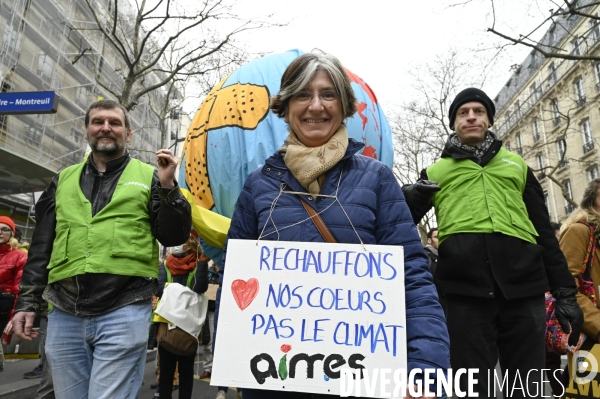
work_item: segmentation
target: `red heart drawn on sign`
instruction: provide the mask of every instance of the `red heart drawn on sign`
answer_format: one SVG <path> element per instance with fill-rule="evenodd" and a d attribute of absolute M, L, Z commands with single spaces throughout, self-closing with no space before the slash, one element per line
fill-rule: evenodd
<path fill-rule="evenodd" d="M 250 278 L 247 282 L 243 280 L 239 279 L 232 282 L 231 289 L 235 300 L 239 308 L 243 310 L 249 306 L 257 295 L 259 290 L 259 284 L 258 280 L 254 278 Z"/>

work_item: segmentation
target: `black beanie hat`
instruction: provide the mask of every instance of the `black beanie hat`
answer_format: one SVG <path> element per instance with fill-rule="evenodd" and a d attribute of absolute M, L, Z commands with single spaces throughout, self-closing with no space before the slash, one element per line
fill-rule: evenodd
<path fill-rule="evenodd" d="M 490 125 L 494 124 L 495 107 L 493 102 L 483 91 L 476 88 L 469 88 L 462 91 L 456 96 L 449 109 L 449 127 L 452 129 L 458 109 L 464 104 L 470 102 L 479 102 L 485 106 Z"/>

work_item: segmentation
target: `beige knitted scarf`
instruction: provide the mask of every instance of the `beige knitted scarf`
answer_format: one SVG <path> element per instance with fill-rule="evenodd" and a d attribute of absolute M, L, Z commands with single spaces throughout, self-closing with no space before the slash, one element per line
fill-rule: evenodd
<path fill-rule="evenodd" d="M 342 125 L 326 143 L 320 146 L 314 147 L 308 147 L 301 143 L 294 132 L 291 131 L 280 150 L 281 153 L 285 153 L 284 158 L 284 162 L 292 174 L 299 182 L 310 194 L 315 195 L 319 193 L 320 189 L 319 177 L 335 166 L 343 157 L 346 152 L 348 144 L 348 135 L 345 126 Z"/>

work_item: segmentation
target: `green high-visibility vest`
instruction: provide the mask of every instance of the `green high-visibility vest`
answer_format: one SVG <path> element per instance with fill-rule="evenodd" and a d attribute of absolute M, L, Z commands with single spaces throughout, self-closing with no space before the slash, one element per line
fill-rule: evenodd
<path fill-rule="evenodd" d="M 438 224 L 440 245 L 450 235 L 458 233 L 491 233 L 498 232 L 536 244 L 537 233 L 529 218 L 527 210 L 522 198 L 526 183 L 527 173 L 527 164 L 520 156 L 501 148 L 497 155 L 484 167 L 468 159 L 456 160 L 450 157 L 443 158 L 427 169 L 428 179 L 437 181 L 441 189 L 432 198 Z"/>
<path fill-rule="evenodd" d="M 67 168 L 60 173 L 56 194 L 56 235 L 49 264 L 49 283 L 70 277 L 87 273 L 99 273 L 156 278 L 158 274 L 158 244 L 152 234 L 148 206 L 151 196 L 151 188 L 154 168 L 137 160 L 131 159 L 120 177 L 110 202 L 92 218 L 92 205 L 82 192 L 79 182 L 85 163 L 81 163 Z"/>

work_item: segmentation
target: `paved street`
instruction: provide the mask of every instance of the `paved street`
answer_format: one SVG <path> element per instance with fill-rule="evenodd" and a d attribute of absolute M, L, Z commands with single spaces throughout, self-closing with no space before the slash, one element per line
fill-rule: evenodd
<path fill-rule="evenodd" d="M 32 370 L 38 365 L 40 359 L 20 359 L 16 360 L 8 359 L 5 362 L 4 371 L 0 373 L 0 399 L 33 399 L 39 380 L 23 380 L 23 374 Z M 154 390 L 149 387 L 156 380 L 154 360 L 147 362 L 144 377 L 144 384 L 137 399 L 150 399 L 154 397 Z M 217 392 L 217 387 L 210 386 L 208 380 L 200 380 L 196 379 L 194 382 L 193 399 L 215 399 Z M 228 399 L 236 399 L 237 391 L 230 389 L 227 396 Z M 201 364 L 197 364 L 197 374 L 201 374 L 203 370 Z M 149 352 L 149 359 L 154 359 L 154 352 Z M 179 399 L 176 390 L 173 395 L 173 399 Z"/>
<path fill-rule="evenodd" d="M 23 380 L 23 374 L 32 370 L 38 365 L 40 359 L 21 359 L 17 360 L 7 359 L 5 362 L 4 372 L 0 372 L 0 399 L 33 399 L 36 391 L 39 380 Z M 154 390 L 149 387 L 156 379 L 154 362 L 156 351 L 152 351 L 147 354 L 149 360 L 146 365 L 144 377 L 144 384 L 137 399 L 150 399 L 154 397 Z M 194 382 L 193 399 L 215 399 L 217 392 L 217 388 L 210 385 L 208 380 L 202 380 L 196 379 Z M 234 390 L 230 389 L 227 395 L 227 399 L 236 399 L 238 393 Z M 201 362 L 196 365 L 195 374 L 200 375 L 203 371 Z M 550 390 L 547 382 L 545 385 L 545 395 L 549 395 Z M 176 390 L 173 395 L 173 399 L 178 399 L 178 394 Z M 562 368 L 566 363 L 566 356 L 563 356 Z M 499 399 L 503 398 L 500 393 Z M 501 372 L 498 367 L 497 372 Z"/>
<path fill-rule="evenodd" d="M 149 361 L 146 366 L 144 378 L 144 384 L 137 399 L 150 399 L 154 397 L 154 390 L 149 387 L 156 379 L 155 369 L 156 369 L 154 361 Z M 194 379 L 193 399 L 215 399 L 217 392 L 217 387 L 214 387 L 209 384 L 209 380 L 204 380 Z M 201 363 L 195 365 L 195 375 L 201 375 L 203 371 Z M 227 396 L 228 399 L 236 399 L 237 391 L 230 389 Z M 178 399 L 178 392 L 176 390 L 171 398 Z"/>

